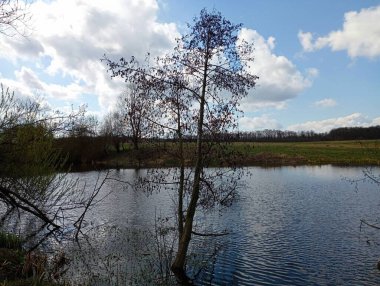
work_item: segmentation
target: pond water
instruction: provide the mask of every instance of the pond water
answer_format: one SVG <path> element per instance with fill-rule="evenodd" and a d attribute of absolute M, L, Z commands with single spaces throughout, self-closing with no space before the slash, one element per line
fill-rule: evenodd
<path fill-rule="evenodd" d="M 243 178 L 246 187 L 241 189 L 239 199 L 230 207 L 209 212 L 201 212 L 197 215 L 196 224 L 197 229 L 214 233 L 228 231 L 228 235 L 217 237 L 194 237 L 190 251 L 188 273 L 197 285 L 380 285 L 380 271 L 375 267 L 380 257 L 380 232 L 360 224 L 361 218 L 375 224 L 380 218 L 380 186 L 365 181 L 356 185 L 346 180 L 362 177 L 362 168 L 348 168 L 328 166 L 312 167 L 249 168 L 251 175 Z M 148 195 L 123 187 L 118 181 L 108 181 L 103 192 L 113 191 L 86 216 L 89 223 L 86 228 L 89 238 L 86 245 L 79 247 L 68 244 L 65 251 L 71 254 L 72 261 L 68 276 L 73 281 L 95 285 L 125 285 L 130 284 L 147 285 L 161 282 L 171 257 L 169 251 L 173 246 L 174 234 L 168 226 L 173 220 L 175 194 L 168 190 Z M 111 177 L 131 182 L 136 176 L 144 176 L 145 171 L 123 170 L 112 170 Z M 98 176 L 97 172 L 71 174 L 93 182 Z M 375 169 L 375 173 L 380 173 L 380 169 Z M 174 281 L 169 279 L 166 283 Z"/>

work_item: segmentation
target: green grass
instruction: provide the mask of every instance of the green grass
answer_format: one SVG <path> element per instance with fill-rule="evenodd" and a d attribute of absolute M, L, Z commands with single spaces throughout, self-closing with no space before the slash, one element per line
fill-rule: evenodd
<path fill-rule="evenodd" d="M 241 150 L 246 157 L 254 158 L 256 157 L 260 158 L 260 155 L 265 154 L 270 158 L 283 158 L 284 162 L 291 161 L 297 164 L 308 164 L 312 165 L 319 164 L 359 165 L 380 165 L 380 141 L 365 141 L 361 142 L 357 141 L 328 141 L 328 142 L 274 143 L 259 143 L 253 144 L 254 148 L 250 148 L 248 152 L 246 143 L 235 143 L 236 149 Z"/>
<path fill-rule="evenodd" d="M 17 249 L 21 249 L 22 247 L 22 243 L 23 243 L 22 239 L 18 236 L 14 234 L 0 231 L 0 248 Z"/>

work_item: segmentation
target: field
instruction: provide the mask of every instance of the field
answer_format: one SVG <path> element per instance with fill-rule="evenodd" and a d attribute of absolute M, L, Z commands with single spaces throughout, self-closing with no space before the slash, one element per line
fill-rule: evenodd
<path fill-rule="evenodd" d="M 249 142 L 240 142 L 226 143 L 225 150 L 239 154 L 234 159 L 234 164 L 242 166 L 275 166 L 298 165 L 319 165 L 328 164 L 348 166 L 360 166 L 369 165 L 380 166 L 380 140 L 371 140 L 367 141 L 334 141 L 312 142 L 298 142 L 276 143 L 267 142 L 263 143 Z M 133 150 L 131 144 L 125 144 L 125 151 L 117 154 L 115 153 L 109 156 L 105 160 L 96 163 L 102 168 L 166 167 L 179 166 L 179 160 L 174 156 L 177 146 L 175 143 L 161 142 L 160 144 L 152 143 L 145 143 L 141 145 L 139 150 Z M 195 147 L 195 143 L 185 143 L 185 163 L 190 166 L 194 157 Z M 220 159 L 220 154 L 215 154 L 215 158 L 210 165 L 212 166 L 227 165 Z"/>
<path fill-rule="evenodd" d="M 380 165 L 380 141 L 334 141 L 312 142 L 270 143 L 251 143 L 251 149 L 247 148 L 250 143 L 234 143 L 234 148 L 241 150 L 252 163 L 258 162 L 272 164 L 288 165 L 294 164 L 319 165 L 326 164 L 349 165 Z"/>

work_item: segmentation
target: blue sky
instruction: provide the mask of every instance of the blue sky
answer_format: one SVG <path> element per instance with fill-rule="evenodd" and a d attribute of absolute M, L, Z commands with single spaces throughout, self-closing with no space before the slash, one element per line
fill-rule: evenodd
<path fill-rule="evenodd" d="M 270 0 L 262 1 L 192 0 L 111 0 L 106 2 L 99 0 L 88 1 L 72 0 L 51 0 L 47 1 L 33 1 L 29 8 L 32 17 L 26 37 L 0 35 L 0 82 L 15 91 L 17 95 L 37 97 L 47 105 L 62 110 L 70 110 L 72 105 L 88 104 L 88 112 L 101 117 L 114 108 L 118 96 L 125 87 L 121 81 L 110 79 L 105 67 L 99 60 L 105 53 L 114 58 L 133 56 L 141 57 L 148 51 L 155 55 L 166 53 L 172 48 L 178 35 L 186 30 L 186 25 L 204 7 L 217 10 L 234 23 L 244 23 L 240 36 L 254 43 L 256 60 L 251 71 L 260 76 L 257 88 L 249 93 L 249 97 L 241 103 L 246 116 L 240 120 L 240 130 L 284 129 L 323 132 L 342 126 L 361 126 L 380 125 L 380 1 L 322 1 Z"/>

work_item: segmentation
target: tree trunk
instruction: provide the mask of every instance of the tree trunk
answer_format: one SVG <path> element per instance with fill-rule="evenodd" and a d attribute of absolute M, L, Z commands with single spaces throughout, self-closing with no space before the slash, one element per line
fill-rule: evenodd
<path fill-rule="evenodd" d="M 208 51 L 208 43 L 206 46 L 205 61 L 203 73 L 202 91 L 200 100 L 199 115 L 197 130 L 197 146 L 196 161 L 191 199 L 186 214 L 185 223 L 182 234 L 179 238 L 178 250 L 174 261 L 171 268 L 179 281 L 185 285 L 191 283 L 185 272 L 185 265 L 188 248 L 191 238 L 194 218 L 200 190 L 200 180 L 203 167 L 202 145 L 203 141 L 203 126 L 204 118 L 205 98 L 207 81 L 208 59 L 209 56 Z"/>
<path fill-rule="evenodd" d="M 179 238 L 182 236 L 183 232 L 183 198 L 185 181 L 185 162 L 184 158 L 183 141 L 181 123 L 181 121 L 179 103 L 179 99 L 177 96 L 177 129 L 179 141 L 180 171 L 180 179 L 178 193 L 178 210 L 177 214 L 178 218 L 178 230 Z"/>
<path fill-rule="evenodd" d="M 134 137 L 132 139 L 133 145 L 135 150 L 138 150 L 139 149 L 138 138 Z"/>
<path fill-rule="evenodd" d="M 114 146 L 116 150 L 117 153 L 120 153 L 120 143 L 118 138 L 114 138 Z"/>

